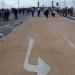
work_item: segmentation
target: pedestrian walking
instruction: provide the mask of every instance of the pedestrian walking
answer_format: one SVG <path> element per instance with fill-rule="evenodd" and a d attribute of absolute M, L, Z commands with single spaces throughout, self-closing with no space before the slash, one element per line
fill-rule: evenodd
<path fill-rule="evenodd" d="M 34 17 L 35 12 L 35 8 L 32 8 L 32 17 Z"/>
<path fill-rule="evenodd" d="M 37 11 L 37 12 L 39 18 L 41 12 L 40 8 L 38 8 Z"/>
<path fill-rule="evenodd" d="M 13 10 L 14 15 L 14 19 L 18 19 L 17 13 L 18 15 L 18 11 L 15 7 Z"/>
<path fill-rule="evenodd" d="M 48 19 L 49 15 L 49 11 L 47 7 L 44 12 L 44 14 Z"/>
<path fill-rule="evenodd" d="M 52 11 L 51 14 L 54 18 L 55 16 L 55 11 Z"/>
<path fill-rule="evenodd" d="M 0 11 L 0 22 L 1 20 L 1 9 Z"/>
<path fill-rule="evenodd" d="M 6 18 L 6 21 L 9 21 L 10 12 L 9 9 L 7 9 L 5 14 Z"/>

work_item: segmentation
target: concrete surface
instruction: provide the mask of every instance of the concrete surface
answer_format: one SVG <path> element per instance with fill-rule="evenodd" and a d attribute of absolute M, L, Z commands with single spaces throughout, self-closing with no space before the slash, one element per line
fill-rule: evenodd
<path fill-rule="evenodd" d="M 1 39 L 7 35 L 11 32 L 13 31 L 18 27 L 26 20 L 27 20 L 30 15 L 30 14 L 25 13 L 24 15 L 22 14 L 18 14 L 18 19 L 16 20 L 14 19 L 14 15 L 12 13 L 10 16 L 10 20 L 8 21 L 0 21 L 0 34 L 3 34 L 3 36 L 0 35 L 0 39 Z"/>
<path fill-rule="evenodd" d="M 56 15 L 56 18 L 54 18 L 50 16 L 50 18 L 45 18 L 44 16 L 38 17 L 33 17 L 33 18 L 31 17 L 27 20 L 23 24 L 20 28 L 16 29 L 17 30 L 13 32 L 6 37 L 4 39 L 0 40 L 0 75 L 38 75 L 35 73 L 31 72 L 27 72 L 23 67 L 25 57 L 28 45 L 29 40 L 34 37 L 35 41 L 30 58 L 30 64 L 37 64 L 38 55 L 40 57 L 50 66 L 51 70 L 48 74 L 49 75 L 75 75 L 75 21 L 69 19 L 64 17 L 59 17 L 61 16 Z"/>

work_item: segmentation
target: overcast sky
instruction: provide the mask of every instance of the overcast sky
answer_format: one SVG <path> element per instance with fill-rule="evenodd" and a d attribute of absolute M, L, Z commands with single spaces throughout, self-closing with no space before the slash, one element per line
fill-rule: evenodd
<path fill-rule="evenodd" d="M 18 7 L 18 0 L 3 0 L 3 3 L 2 2 L 2 0 L 0 0 L 0 8 L 2 8 L 3 7 L 2 3 L 3 4 L 5 5 L 3 6 L 7 8 Z M 19 0 L 19 5 L 20 7 L 24 7 L 37 6 L 37 4 L 38 0 Z M 56 4 L 56 2 L 60 2 L 60 6 L 62 6 L 62 7 L 67 5 L 68 6 L 70 7 L 73 6 L 73 2 L 72 1 L 74 0 L 54 0 L 54 4 Z M 53 0 L 39 0 L 40 2 L 40 6 L 43 6 L 44 3 L 44 6 L 51 6 L 51 1 Z"/>

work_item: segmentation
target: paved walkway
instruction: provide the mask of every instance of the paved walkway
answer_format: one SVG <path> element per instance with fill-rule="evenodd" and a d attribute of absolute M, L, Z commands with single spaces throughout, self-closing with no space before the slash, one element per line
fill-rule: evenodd
<path fill-rule="evenodd" d="M 75 20 L 75 17 L 73 17 L 69 15 L 67 17 L 73 20 Z"/>
<path fill-rule="evenodd" d="M 13 31 L 18 27 L 26 20 L 27 20 L 30 15 L 31 14 L 24 13 L 26 14 L 18 14 L 18 19 L 16 20 L 14 19 L 14 15 L 12 13 L 10 16 L 10 21 L 9 22 L 5 21 L 7 22 L 3 21 L 0 21 L 0 34 L 3 34 L 1 35 L 0 35 L 0 39 L 1 39 L 6 36 L 11 32 Z"/>
<path fill-rule="evenodd" d="M 29 58 L 29 63 L 35 65 L 33 64 L 37 64 L 38 60 L 38 57 L 40 57 L 51 69 L 48 74 L 49 75 L 75 75 L 75 21 L 71 20 L 67 18 L 56 15 L 56 17 L 54 18 L 50 16 L 49 18 L 45 18 L 44 16 L 38 17 L 31 17 L 23 23 L 23 25 L 15 31 L 10 34 L 2 40 L 0 40 L 0 75 L 38 75 L 34 72 L 30 72 L 25 70 L 23 64 L 24 66 L 25 56 L 26 58 L 27 49 L 29 42 L 30 39 L 33 38 L 35 40 L 33 46 L 32 51 Z M 41 69 L 40 70 L 41 72 Z"/>

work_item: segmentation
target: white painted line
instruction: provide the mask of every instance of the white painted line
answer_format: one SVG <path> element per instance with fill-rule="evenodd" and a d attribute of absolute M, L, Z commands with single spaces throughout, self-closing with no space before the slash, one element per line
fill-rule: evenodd
<path fill-rule="evenodd" d="M 51 69 L 39 56 L 38 59 L 38 64 L 36 65 L 29 64 L 29 59 L 31 52 L 34 42 L 34 39 L 30 39 L 29 44 L 27 50 L 26 56 L 25 57 L 24 66 L 23 66 L 25 70 L 29 71 L 30 72 L 37 72 L 37 75 L 47 75 L 48 73 Z"/>
<path fill-rule="evenodd" d="M 0 26 L 0 28 L 7 27 L 11 27 L 9 25 L 11 24 L 7 24 L 7 25 Z"/>
<path fill-rule="evenodd" d="M 5 34 L 1 34 L 0 32 L 0 36 L 3 36 Z"/>
<path fill-rule="evenodd" d="M 4 34 L 0 34 L 2 37 L 1 39 L 0 37 L 0 41 L 4 39 L 5 39 L 5 38 Z"/>
<path fill-rule="evenodd" d="M 75 48 L 75 47 L 68 39 L 61 31 L 60 33 L 63 37 L 69 44 L 72 48 Z"/>
<path fill-rule="evenodd" d="M 19 26 L 17 27 L 12 30 L 13 32 L 19 28 L 21 27 Z"/>
<path fill-rule="evenodd" d="M 13 32 L 18 29 L 22 26 L 25 26 L 22 24 L 18 26 L 12 30 Z"/>
<path fill-rule="evenodd" d="M 6 27 L 12 28 L 13 30 L 14 27 L 7 25 Z"/>

